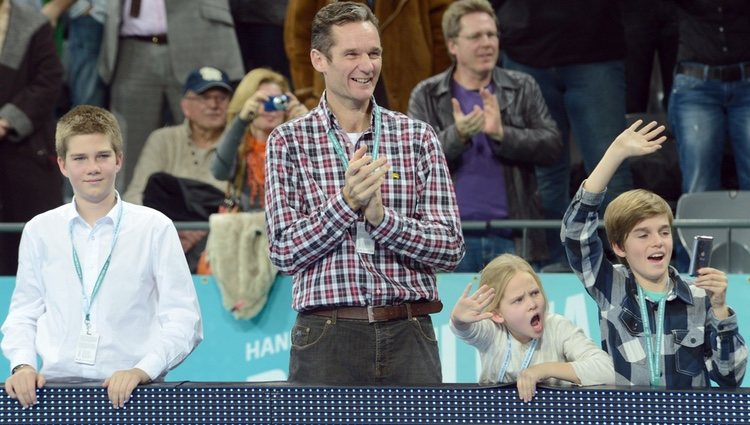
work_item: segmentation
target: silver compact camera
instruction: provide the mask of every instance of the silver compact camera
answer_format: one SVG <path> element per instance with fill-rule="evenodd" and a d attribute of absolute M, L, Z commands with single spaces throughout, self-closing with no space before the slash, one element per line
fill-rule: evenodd
<path fill-rule="evenodd" d="M 279 96 L 274 96 L 269 99 L 263 104 L 266 111 L 282 111 L 286 110 L 288 106 L 289 98 L 287 95 L 277 95 Z"/>

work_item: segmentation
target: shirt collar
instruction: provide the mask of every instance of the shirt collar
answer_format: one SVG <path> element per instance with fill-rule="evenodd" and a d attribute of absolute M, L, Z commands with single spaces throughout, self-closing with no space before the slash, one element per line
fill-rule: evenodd
<path fill-rule="evenodd" d="M 116 199 L 116 203 L 105 216 L 97 220 L 97 223 L 108 222 L 113 225 L 116 223 L 118 212 L 122 205 L 124 207 L 121 197 L 118 191 L 115 190 Z M 76 221 L 81 224 L 86 224 L 85 220 L 79 214 L 75 206 L 76 200 L 75 195 L 64 211 L 66 222 L 69 223 L 75 220 Z"/>
<path fill-rule="evenodd" d="M 678 297 L 683 302 L 690 305 L 694 305 L 693 297 L 689 286 L 680 276 L 676 269 L 671 266 L 668 269 L 669 281 L 672 287 L 669 290 L 667 297 L 668 302 Z M 627 269 L 629 273 L 626 282 L 626 289 L 627 293 L 637 296 L 637 284 L 631 269 Z"/>
<path fill-rule="evenodd" d="M 319 110 L 320 108 L 319 116 L 324 123 L 327 132 L 330 129 L 341 131 L 342 133 L 346 133 L 337 120 L 333 112 L 330 108 L 326 99 L 326 91 L 323 92 L 319 105 Z M 373 95 L 370 100 L 372 106 L 370 114 L 370 127 L 362 133 L 371 132 L 374 127 L 374 111 L 377 104 Z"/>
<path fill-rule="evenodd" d="M 682 279 L 677 270 L 670 266 L 669 269 L 669 279 L 673 284 L 673 288 L 670 293 L 670 297 L 673 294 L 684 302 L 691 305 L 694 303 L 692 293 L 688 284 Z M 672 298 L 668 298 L 669 300 L 674 299 Z"/>

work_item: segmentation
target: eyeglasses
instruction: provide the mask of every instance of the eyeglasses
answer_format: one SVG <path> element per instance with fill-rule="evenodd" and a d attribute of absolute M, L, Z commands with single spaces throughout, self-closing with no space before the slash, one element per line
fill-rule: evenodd
<path fill-rule="evenodd" d="M 187 95 L 183 96 L 187 99 L 192 100 L 199 102 L 203 104 L 208 104 L 212 101 L 215 103 L 222 104 L 228 102 L 230 97 L 228 94 L 220 93 L 211 95 L 203 94 L 191 95 Z"/>
<path fill-rule="evenodd" d="M 498 32 L 494 31 L 488 31 L 486 32 L 479 32 L 471 34 L 464 36 L 460 36 L 458 37 L 466 39 L 472 42 L 477 42 L 484 37 L 487 37 L 491 41 L 499 38 Z"/>

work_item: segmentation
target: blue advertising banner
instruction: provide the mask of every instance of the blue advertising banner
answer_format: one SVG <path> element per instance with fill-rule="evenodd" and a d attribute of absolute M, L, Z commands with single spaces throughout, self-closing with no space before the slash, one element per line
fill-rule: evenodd
<path fill-rule="evenodd" d="M 167 376 L 168 381 L 277 381 L 286 379 L 290 347 L 290 333 L 296 314 L 291 307 L 291 277 L 279 276 L 272 287 L 266 305 L 259 315 L 250 320 L 237 320 L 223 307 L 219 290 L 212 276 L 193 276 L 201 306 L 204 326 L 204 340 L 188 358 Z M 432 316 L 439 343 L 444 383 L 466 383 L 477 382 L 479 370 L 479 357 L 473 348 L 457 340 L 449 330 L 450 312 L 467 283 L 475 279 L 474 274 L 442 274 L 438 276 L 439 292 L 445 306 L 443 311 Z M 592 339 L 599 341 L 598 313 L 595 305 L 585 292 L 574 274 L 540 274 L 550 302 L 549 310 L 567 317 L 581 328 Z M 744 307 L 750 299 L 750 286 L 747 275 L 729 275 L 728 301 L 737 312 L 740 331 L 746 334 L 750 328 L 750 311 Z M 14 285 L 14 277 L 0 277 L 0 317 L 5 317 Z M 9 371 L 8 361 L 0 357 L 0 371 Z M 748 386 L 748 378 L 743 385 Z"/>

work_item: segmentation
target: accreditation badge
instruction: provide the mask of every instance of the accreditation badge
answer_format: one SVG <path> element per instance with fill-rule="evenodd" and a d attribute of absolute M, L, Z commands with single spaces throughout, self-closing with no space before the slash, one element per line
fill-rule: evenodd
<path fill-rule="evenodd" d="M 374 254 L 375 250 L 375 242 L 367 231 L 364 222 L 359 221 L 357 222 L 356 243 L 356 249 L 357 253 L 366 254 Z"/>
<path fill-rule="evenodd" d="M 76 353 L 74 359 L 76 363 L 91 365 L 95 364 L 96 355 L 98 347 L 99 335 L 94 332 L 89 332 L 85 329 L 83 329 L 76 345 Z"/>

